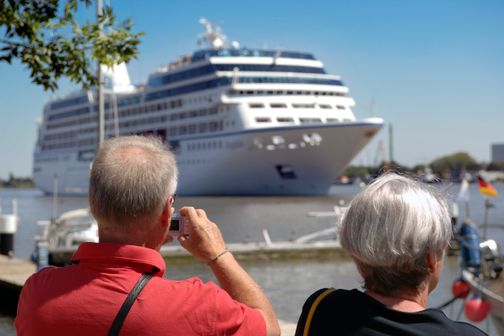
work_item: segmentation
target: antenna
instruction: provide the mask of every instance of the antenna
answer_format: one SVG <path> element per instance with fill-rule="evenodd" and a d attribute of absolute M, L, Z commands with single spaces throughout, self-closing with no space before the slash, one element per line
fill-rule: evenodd
<path fill-rule="evenodd" d="M 205 32 L 200 35 L 198 41 L 198 45 L 205 43 L 207 43 L 209 49 L 221 49 L 225 47 L 227 41 L 227 37 L 223 34 L 221 28 L 216 24 L 210 21 L 205 18 L 200 18 L 199 23 L 205 26 Z"/>

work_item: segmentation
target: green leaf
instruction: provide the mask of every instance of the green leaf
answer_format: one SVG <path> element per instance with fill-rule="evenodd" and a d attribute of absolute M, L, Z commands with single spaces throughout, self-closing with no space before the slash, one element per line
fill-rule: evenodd
<path fill-rule="evenodd" d="M 138 47 L 142 33 L 131 33 L 132 22 L 128 19 L 116 25 L 116 16 L 110 6 L 105 6 L 103 15 L 98 22 L 104 26 L 101 30 L 98 23 L 88 23 L 81 25 L 74 19 L 81 3 L 87 7 L 93 5 L 93 0 L 68 0 L 64 1 L 54 0 L 0 0 L 0 28 L 4 28 L 4 37 L 8 39 L 1 50 L 5 55 L 0 56 L 0 62 L 10 63 L 14 57 L 20 60 L 30 71 L 32 82 L 42 86 L 47 90 L 55 90 L 57 86 L 57 81 L 62 75 L 74 82 L 86 87 L 97 84 L 93 68 L 96 60 L 108 65 L 112 65 L 117 62 L 127 61 L 138 56 Z"/>

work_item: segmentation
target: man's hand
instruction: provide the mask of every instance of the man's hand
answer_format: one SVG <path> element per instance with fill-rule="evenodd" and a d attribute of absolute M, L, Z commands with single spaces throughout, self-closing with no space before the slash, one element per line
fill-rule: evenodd
<path fill-rule="evenodd" d="M 259 311 L 263 315 L 266 326 L 266 335 L 271 336 L 280 335 L 280 328 L 271 304 L 260 287 L 255 282 L 238 263 L 231 253 L 221 254 L 227 249 L 221 233 L 216 224 L 212 222 L 208 219 L 204 210 L 191 207 L 183 207 L 179 212 L 181 217 L 185 217 L 187 227 L 188 237 L 181 235 L 178 237 L 180 244 L 194 256 L 211 267 L 212 271 L 218 280 L 221 286 L 233 299 Z M 223 256 L 215 259 L 219 255 Z"/>
<path fill-rule="evenodd" d="M 225 243 L 221 233 L 216 224 L 209 220 L 204 210 L 191 207 L 182 207 L 179 212 L 182 219 L 183 216 L 187 226 L 185 231 L 188 232 L 188 236 L 182 235 L 178 237 L 180 244 L 194 256 L 204 263 L 208 263 L 221 253 L 226 249 Z"/>

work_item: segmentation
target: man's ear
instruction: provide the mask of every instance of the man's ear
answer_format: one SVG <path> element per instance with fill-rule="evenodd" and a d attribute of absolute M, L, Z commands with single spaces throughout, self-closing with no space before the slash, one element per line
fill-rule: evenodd
<path fill-rule="evenodd" d="M 169 198 L 166 202 L 164 206 L 160 217 L 160 221 L 163 228 L 169 227 L 171 221 L 172 209 L 172 205 L 171 198 Z"/>
<path fill-rule="evenodd" d="M 437 270 L 439 257 L 433 252 L 432 251 L 428 251 L 426 257 L 426 265 L 431 273 L 433 273 Z"/>

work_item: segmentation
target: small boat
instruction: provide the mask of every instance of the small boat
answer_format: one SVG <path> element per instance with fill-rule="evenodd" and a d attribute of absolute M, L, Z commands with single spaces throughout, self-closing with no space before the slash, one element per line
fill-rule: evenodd
<path fill-rule="evenodd" d="M 72 255 L 77 249 L 82 242 L 98 242 L 98 228 L 97 223 L 91 214 L 89 208 L 82 208 L 65 212 L 56 219 L 39 221 L 38 224 L 41 234 L 35 237 L 37 247 L 43 246 L 47 249 L 48 257 L 48 263 L 52 265 L 62 265 L 68 263 Z M 36 255 L 34 259 L 38 259 L 38 255 L 39 248 L 37 248 Z"/>

